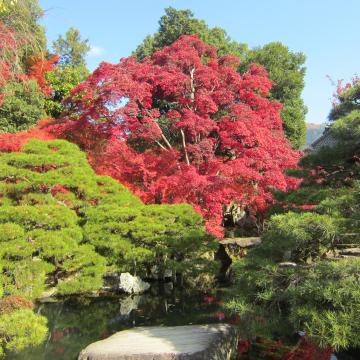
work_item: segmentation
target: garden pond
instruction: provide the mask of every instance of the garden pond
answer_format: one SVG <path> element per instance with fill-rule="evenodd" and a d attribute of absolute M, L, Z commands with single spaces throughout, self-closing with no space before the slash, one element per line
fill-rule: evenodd
<path fill-rule="evenodd" d="M 223 295 L 223 291 L 219 290 L 211 294 L 207 294 L 200 291 L 188 291 L 170 288 L 166 285 L 159 288 L 152 286 L 150 291 L 142 295 L 111 295 L 92 297 L 70 297 L 51 302 L 39 303 L 35 310 L 48 318 L 49 334 L 47 340 L 39 347 L 29 348 L 18 354 L 9 354 L 6 359 L 19 360 L 75 360 L 81 350 L 94 341 L 106 338 L 115 332 L 139 326 L 168 326 L 213 323 L 226 321 L 231 322 L 236 322 L 236 318 L 227 319 L 221 309 Z M 360 358 L 347 354 L 337 357 L 338 360 L 355 360 Z M 252 360 L 259 359 L 259 357 L 247 356 L 243 359 Z"/>
<path fill-rule="evenodd" d="M 216 296 L 208 296 L 204 293 L 173 290 L 164 288 L 160 291 L 154 290 L 142 295 L 112 295 L 97 297 L 71 297 L 57 301 L 38 304 L 35 310 L 48 318 L 49 335 L 47 339 L 40 347 L 29 348 L 17 355 L 11 354 L 7 358 L 17 360 L 75 360 L 82 349 L 92 342 L 105 338 L 118 331 L 127 329 L 137 326 L 162 326 L 209 323 L 223 321 L 223 313 L 219 311 L 220 305 L 216 300 Z"/>

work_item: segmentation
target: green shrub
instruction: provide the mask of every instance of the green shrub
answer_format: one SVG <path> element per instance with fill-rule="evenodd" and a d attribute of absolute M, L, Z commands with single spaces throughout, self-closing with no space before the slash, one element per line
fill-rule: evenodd
<path fill-rule="evenodd" d="M 33 300 L 38 298 L 48 287 L 55 288 L 58 294 L 63 295 L 87 293 L 98 290 L 102 287 L 105 271 L 129 271 L 145 276 L 155 268 L 161 274 L 168 268 L 189 278 L 195 278 L 202 272 L 212 274 L 215 269 L 213 258 L 208 253 L 214 250 L 214 240 L 205 235 L 203 219 L 188 205 L 145 205 L 127 189 L 109 177 L 96 175 L 88 163 L 85 155 L 74 145 L 62 140 L 48 141 L 30 140 L 19 153 L 0 153 L 0 264 L 2 271 L 0 277 L 1 295 L 21 296 Z M 4 351 L 17 351 L 27 346 L 39 344 L 46 335 L 46 321 L 28 309 L 15 309 L 12 313 L 0 315 L 0 335 Z"/>
<path fill-rule="evenodd" d="M 360 186 L 359 182 L 360 168 L 359 155 L 360 114 L 359 109 L 360 83 L 355 81 L 352 86 L 348 86 L 336 95 L 337 104 L 331 112 L 329 118 L 334 121 L 329 130 L 337 142 L 333 146 L 323 147 L 302 158 L 300 172 L 304 177 L 300 187 L 290 192 L 277 194 L 278 202 L 272 212 L 280 211 L 286 214 L 272 216 L 268 223 L 268 229 L 263 235 L 263 245 L 251 251 L 248 257 L 239 261 L 234 265 L 235 283 L 227 303 L 227 308 L 243 314 L 243 318 L 252 319 L 260 317 L 267 320 L 283 318 L 282 322 L 290 325 L 288 333 L 292 331 L 305 330 L 309 337 L 322 347 L 330 345 L 336 349 L 360 348 L 360 276 L 360 259 L 353 250 L 360 247 Z M 315 205 L 315 208 L 305 207 L 308 212 L 303 212 L 299 205 Z M 262 323 L 257 328 L 259 334 L 267 327 Z M 274 323 L 275 328 L 279 329 L 279 323 Z M 292 212 L 285 212 L 290 209 L 297 209 Z M 255 321 L 250 321 L 252 328 Z"/>
<path fill-rule="evenodd" d="M 289 301 L 291 305 L 290 318 L 293 323 L 298 329 L 301 325 L 311 338 L 315 339 L 317 343 L 324 347 L 329 344 L 336 348 L 360 347 L 360 323 L 354 319 L 360 319 L 360 258 L 355 259 L 346 259 L 339 261 L 323 261 L 317 264 L 302 276 L 296 286 L 292 286 L 287 289 Z"/>
<path fill-rule="evenodd" d="M 214 249 L 214 244 L 206 235 L 203 228 L 203 221 L 200 215 L 193 210 L 190 205 L 150 205 L 133 208 L 123 208 L 112 205 L 106 205 L 87 209 L 85 215 L 87 222 L 84 228 L 86 238 L 93 244 L 100 253 L 108 259 L 110 265 L 114 265 L 122 271 L 127 271 L 148 275 L 154 265 L 161 274 L 167 269 L 194 277 L 202 272 L 211 272 L 215 265 L 212 258 L 207 259 L 205 254 Z"/>
<path fill-rule="evenodd" d="M 4 244 L 0 251 L 4 263 L 5 275 L 3 282 L 5 292 L 25 295 L 30 298 L 36 298 L 44 289 L 45 282 L 57 287 L 59 293 L 64 294 L 88 292 L 102 287 L 102 276 L 106 270 L 106 266 L 115 271 L 129 271 L 146 276 L 155 265 L 160 273 L 169 268 L 179 273 L 194 277 L 203 271 L 212 273 L 215 266 L 207 254 L 214 249 L 214 241 L 206 235 L 202 218 L 188 205 L 145 205 L 127 189 L 109 177 L 96 175 L 82 152 L 74 145 L 62 140 L 48 142 L 33 140 L 24 146 L 21 153 L 0 153 L 0 227 L 4 229 L 0 237 Z M 23 284 L 22 278 L 33 279 L 16 288 L 13 284 Z"/>
<path fill-rule="evenodd" d="M 0 89 L 2 93 L 7 94 L 3 102 L 0 106 L 0 132 L 9 132 L 11 133 L 26 130 L 36 124 L 38 120 L 39 120 L 45 116 L 44 106 L 45 102 L 44 96 L 41 92 L 35 80 L 28 80 L 30 81 L 13 82 L 9 82 Z"/>
<path fill-rule="evenodd" d="M 0 328 L 1 346 L 0 358 L 4 358 L 4 351 L 8 351 L 17 352 L 29 346 L 35 346 L 40 344 L 45 340 L 47 333 L 47 322 L 46 318 L 37 314 L 33 313 L 33 311 L 29 309 L 20 309 L 7 314 L 0 315 Z"/>
<path fill-rule="evenodd" d="M 52 91 L 52 96 L 45 100 L 45 108 L 48 115 L 55 118 L 59 118 L 64 111 L 66 111 L 66 105 L 64 105 L 63 100 L 70 96 L 70 93 L 73 88 L 83 81 L 88 74 L 87 69 L 83 66 L 77 66 L 65 65 L 48 72 L 46 75 L 47 80 L 50 84 Z"/>
<path fill-rule="evenodd" d="M 269 258 L 275 261 L 285 261 L 289 260 L 297 262 L 307 262 L 316 260 L 332 248 L 338 235 L 338 229 L 335 221 L 331 216 L 312 213 L 299 213 L 289 212 L 282 215 L 276 215 L 272 216 L 268 226 L 268 230 L 263 234 L 264 244 L 262 251 L 266 251 Z"/>

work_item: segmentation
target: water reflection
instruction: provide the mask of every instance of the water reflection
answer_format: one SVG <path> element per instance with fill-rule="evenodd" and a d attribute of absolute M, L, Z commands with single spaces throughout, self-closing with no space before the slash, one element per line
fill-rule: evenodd
<path fill-rule="evenodd" d="M 11 355 L 10 359 L 23 360 L 57 360 L 64 359 L 69 360 L 76 359 L 79 352 L 90 343 L 107 337 L 115 332 L 137 326 L 164 325 L 179 325 L 208 323 L 220 321 L 214 316 L 219 309 L 216 301 L 212 302 L 204 301 L 204 294 L 199 292 L 172 291 L 159 293 L 155 292 L 142 295 L 128 296 L 111 296 L 96 298 L 85 297 L 81 298 L 70 298 L 54 303 L 40 304 L 36 311 L 48 318 L 49 337 L 42 346 L 30 349 L 16 355 Z"/>

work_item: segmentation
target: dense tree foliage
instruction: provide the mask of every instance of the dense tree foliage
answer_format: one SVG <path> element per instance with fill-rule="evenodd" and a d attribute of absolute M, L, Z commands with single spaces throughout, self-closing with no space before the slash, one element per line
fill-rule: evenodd
<path fill-rule="evenodd" d="M 13 32 L 2 23 L 0 23 L 0 39 L 2 45 L 0 49 L 0 85 L 1 87 L 10 79 L 16 74 L 17 69 L 12 68 L 10 65 L 16 56 L 17 46 L 13 33 Z M 0 97 L 0 103 L 2 102 L 5 96 L 2 90 Z"/>
<path fill-rule="evenodd" d="M 59 292 L 73 293 L 84 292 L 98 289 L 102 283 L 102 276 L 105 270 L 105 260 L 96 254 L 93 248 L 87 244 L 82 245 L 83 237 L 77 214 L 66 206 L 67 199 L 71 203 L 70 191 L 66 190 L 64 186 L 74 187 L 74 191 L 78 189 L 78 184 L 87 185 L 86 179 L 90 178 L 94 184 L 95 179 L 91 179 L 92 172 L 81 153 L 76 156 L 73 146 L 55 142 L 51 145 L 46 143 L 32 142 L 23 148 L 24 153 L 4 153 L 0 155 L 1 159 L 2 197 L 0 206 L 3 248 L 2 256 L 4 273 L 3 282 L 5 294 L 20 294 L 31 299 L 37 299 L 45 289 L 45 279 L 51 280 L 52 285 L 58 286 Z"/>
<path fill-rule="evenodd" d="M 203 214 L 207 221 L 207 228 L 214 235 L 221 236 L 223 207 L 235 203 L 252 216 L 265 210 L 267 203 L 272 200 L 271 189 L 275 188 L 284 190 L 295 185 L 294 180 L 284 174 L 285 169 L 296 166 L 299 155 L 291 149 L 283 134 L 279 113 L 281 105 L 266 98 L 272 85 L 264 69 L 253 66 L 250 71 L 242 76 L 236 71 L 237 62 L 235 58 L 227 56 L 218 59 L 215 48 L 207 45 L 194 36 L 184 36 L 170 46 L 162 49 L 140 62 L 128 57 L 115 65 L 104 63 L 83 83 L 74 90 L 71 105 L 73 109 L 72 119 L 59 129 L 72 140 L 89 149 L 96 169 L 115 178 L 128 185 L 150 203 L 190 203 Z M 92 135 L 84 136 L 88 129 L 92 130 Z"/>
<path fill-rule="evenodd" d="M 88 40 L 82 40 L 79 30 L 73 27 L 72 27 L 66 32 L 65 37 L 59 36 L 58 39 L 53 42 L 53 50 L 56 54 L 60 56 L 60 64 L 64 65 L 68 65 L 72 67 L 81 67 L 86 68 L 85 56 L 90 49 L 89 42 Z"/>
<path fill-rule="evenodd" d="M 358 323 L 352 320 L 360 317 L 360 284 L 358 275 L 360 270 L 360 230 L 359 223 L 360 209 L 359 205 L 360 193 L 359 174 L 358 113 L 353 95 L 357 86 L 356 82 L 341 93 L 335 107 L 331 113 L 336 120 L 329 130 L 336 141 L 336 145 L 323 148 L 302 159 L 301 164 L 303 168 L 298 175 L 303 177 L 302 185 L 299 189 L 277 195 L 278 203 L 274 211 L 281 213 L 271 217 L 266 231 L 263 235 L 263 244 L 246 258 L 236 263 L 235 269 L 238 279 L 234 290 L 238 295 L 227 305 L 237 311 L 249 314 L 260 312 L 265 317 L 270 308 L 275 314 L 280 310 L 294 330 L 305 330 L 307 334 L 321 346 L 330 345 L 337 349 L 360 346 Z"/>
<path fill-rule="evenodd" d="M 64 113 L 65 109 L 62 101 L 69 96 L 71 90 L 87 77 L 89 73 L 86 67 L 85 57 L 90 48 L 88 40 L 83 40 L 78 29 L 72 27 L 66 32 L 65 37 L 59 36 L 58 39 L 53 42 L 53 50 L 59 59 L 55 68 L 46 73 L 46 78 L 50 85 L 51 89 L 51 96 L 46 101 L 45 107 L 48 114 L 55 118 L 59 118 Z"/>
<path fill-rule="evenodd" d="M 331 345 L 321 354 L 309 343 L 300 343 L 298 356 L 327 357 L 332 348 L 360 347 L 359 333 L 360 299 L 359 282 L 360 254 L 360 183 L 356 180 L 360 174 L 360 82 L 357 77 L 348 85 L 339 84 L 330 118 L 332 125 L 328 130 L 336 140 L 333 148 L 324 148 L 301 159 L 301 169 L 297 168 L 300 155 L 296 150 L 304 144 L 306 109 L 300 95 L 304 86 L 304 54 L 293 52 L 279 42 L 252 49 L 231 39 L 223 29 L 210 27 L 187 10 L 166 9 L 160 20 L 158 32 L 146 38 L 131 57 L 123 59 L 117 64 L 103 63 L 89 76 L 85 60 L 90 45 L 74 27 L 52 44 L 56 56 L 47 54 L 44 28 L 37 22 L 43 13 L 37 0 L 0 0 L 0 133 L 0 155 L 0 357 L 41 343 L 47 335 L 46 319 L 33 312 L 31 303 L 48 291 L 60 295 L 96 293 L 102 288 L 104 274 L 127 272 L 145 277 L 156 274 L 161 279 L 170 269 L 174 279 L 179 275 L 199 287 L 203 282 L 201 276 L 213 275 L 217 267 L 212 255 L 217 246 L 213 238 L 223 236 L 224 214 L 235 209 L 252 225 L 262 225 L 266 215 L 271 215 L 262 235 L 263 244 L 234 264 L 235 285 L 226 307 L 241 314 L 244 328 L 248 325 L 258 335 L 276 326 L 288 333 L 302 330 L 321 347 Z M 296 352 L 281 354 L 282 359 L 296 358 Z M 43 120 L 45 111 L 57 120 Z M 272 322 L 266 323 L 270 313 Z"/>
<path fill-rule="evenodd" d="M 10 351 L 17 352 L 22 350 L 28 347 L 41 344 L 45 339 L 47 332 L 46 319 L 42 316 L 32 312 L 33 305 L 32 302 L 20 296 L 14 295 L 8 295 L 0 299 L 0 359 L 4 358 L 6 353 Z"/>
<path fill-rule="evenodd" d="M 38 22 L 43 12 L 39 5 L 37 0 L 21 0 L 11 1 L 4 1 L 0 13 L 0 38 L 2 45 L 0 51 L 0 102 L 1 110 L 0 131 L 21 131 L 34 125 L 40 118 L 45 116 L 45 112 L 54 117 L 59 117 L 63 110 L 62 100 L 70 94 L 70 90 L 81 82 L 88 74 L 85 64 L 85 55 L 89 48 L 88 41 L 81 39 L 78 29 L 70 28 L 64 38 L 60 36 L 54 43 L 54 49 L 59 55 L 48 55 L 46 48 L 45 30 Z M 35 86 L 34 82 L 29 80 L 35 80 L 39 88 Z"/>
<path fill-rule="evenodd" d="M 304 68 L 305 58 L 305 54 L 292 52 L 286 46 L 279 42 L 273 42 L 260 47 L 249 50 L 240 65 L 240 70 L 242 73 L 247 71 L 253 62 L 261 65 L 269 72 L 269 77 L 274 83 L 270 93 L 271 98 L 278 100 L 283 104 L 283 108 L 281 112 L 281 116 L 285 133 L 287 137 L 291 142 L 294 148 L 299 148 L 305 144 L 306 129 L 305 120 L 305 115 L 307 110 L 301 97 L 304 86 L 305 66 Z"/>
<path fill-rule="evenodd" d="M 0 59 L 0 132 L 14 132 L 24 130 L 34 125 L 39 119 L 45 115 L 44 108 L 44 97 L 50 93 L 49 85 L 45 79 L 45 72 L 51 69 L 54 61 L 46 58 L 46 41 L 44 28 L 37 23 L 42 14 L 37 0 L 19 0 L 13 1 L 7 0 L 2 2 L 2 7 L 0 11 L 0 38 L 1 42 Z"/>
<path fill-rule="evenodd" d="M 196 19 L 190 10 L 178 10 L 171 7 L 165 9 L 165 14 L 160 18 L 158 31 L 152 35 L 146 37 L 132 54 L 139 60 L 152 54 L 163 47 L 171 44 L 182 35 L 197 35 L 204 42 L 217 48 L 218 55 L 221 56 L 229 54 L 238 57 L 240 61 L 239 71 L 244 74 L 254 62 L 265 68 L 274 84 L 270 92 L 271 98 L 278 100 L 284 105 L 281 114 L 284 126 L 284 130 L 293 147 L 297 149 L 304 145 L 306 132 L 305 119 L 306 110 L 301 95 L 304 86 L 305 66 L 304 68 L 305 57 L 303 53 L 296 53 L 289 50 L 286 46 L 279 42 L 270 43 L 258 48 L 248 49 L 247 44 L 235 42 L 227 35 L 225 30 L 219 27 L 211 28 L 202 20 Z"/>
<path fill-rule="evenodd" d="M 219 27 L 209 28 L 205 21 L 194 18 L 194 14 L 189 10 L 178 10 L 172 7 L 165 8 L 165 15 L 162 16 L 159 22 L 159 30 L 155 34 L 147 36 L 134 52 L 133 55 L 139 60 L 147 56 L 151 56 L 154 52 L 166 46 L 170 45 L 182 35 L 198 35 L 201 40 L 210 45 L 214 46 L 217 50 L 219 56 L 230 54 L 238 57 L 242 56 L 248 45 L 238 43 L 230 38 L 227 34 L 225 30 Z"/>
<path fill-rule="evenodd" d="M 47 333 L 46 318 L 35 313 L 29 309 L 21 309 L 0 315 L 0 333 L 1 339 L 0 358 L 6 358 L 6 353 L 10 351 L 15 352 L 21 351 L 27 347 L 41 344 L 46 338 Z"/>
<path fill-rule="evenodd" d="M 211 241 L 205 238 L 201 217 L 192 211 L 189 205 L 163 206 L 145 206 L 125 188 L 110 178 L 96 175 L 88 164 L 84 154 L 78 151 L 75 145 L 58 140 L 50 142 L 31 141 L 23 147 L 23 152 L 1 153 L 2 199 L 0 209 L 4 240 L 9 246 L 3 246 L 4 258 L 9 258 L 9 266 L 15 269 L 9 272 L 9 279 L 4 281 L 7 294 L 15 292 L 11 290 L 16 277 L 17 292 L 30 298 L 36 298 L 44 289 L 44 278 L 39 274 L 51 274 L 51 282 L 57 287 L 59 292 L 72 293 L 87 292 L 101 287 L 105 259 L 95 253 L 94 249 L 106 257 L 108 265 L 116 265 L 115 270 L 126 270 L 146 274 L 145 271 L 155 265 L 169 267 L 179 272 L 191 272 L 196 256 L 201 263 L 201 255 L 211 250 Z M 34 285 L 28 288 L 30 272 L 38 275 L 34 278 Z M 21 281 L 16 275 L 28 277 L 22 289 L 20 285 Z M 18 251 L 23 241 L 22 257 Z M 182 265 L 176 266 L 176 261 L 183 261 Z M 38 261 L 31 261 L 35 255 Z M 210 261 L 204 260 L 204 266 Z M 32 243 L 26 242 L 31 237 Z M 84 233 L 81 227 L 85 224 Z M 198 262 L 197 267 L 202 268 Z"/>
<path fill-rule="evenodd" d="M 44 105 L 44 97 L 37 83 L 33 79 L 28 81 L 15 81 L 7 82 L 5 86 L 1 87 L 6 95 L 3 101 L 0 105 L 0 132 L 15 132 L 25 130 L 36 124 L 39 120 L 45 116 Z"/>
<path fill-rule="evenodd" d="M 360 89 L 359 85 L 360 83 L 360 79 L 358 76 L 354 76 L 351 81 L 344 85 L 342 80 L 339 80 L 334 94 L 333 103 L 333 107 L 329 115 L 329 120 L 334 121 L 344 116 L 349 114 L 353 110 L 359 110 Z"/>

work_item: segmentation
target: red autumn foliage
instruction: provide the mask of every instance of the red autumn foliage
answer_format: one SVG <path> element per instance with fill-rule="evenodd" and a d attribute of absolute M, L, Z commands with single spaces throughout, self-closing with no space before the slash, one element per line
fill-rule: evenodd
<path fill-rule="evenodd" d="M 293 347 L 284 344 L 279 340 L 276 341 L 268 339 L 257 339 L 254 343 L 246 339 L 238 341 L 238 353 L 240 359 L 244 358 L 248 359 L 248 354 L 250 358 L 256 358 L 268 360 L 330 360 L 333 350 L 330 346 L 320 350 L 315 344 L 305 337 L 304 337 Z"/>
<path fill-rule="evenodd" d="M 281 360 L 330 360 L 333 349 L 329 346 L 324 349 L 320 349 L 312 342 L 305 338 L 303 338 L 300 343 L 298 347 L 294 350 L 286 353 L 282 356 Z"/>
<path fill-rule="evenodd" d="M 47 59 L 41 57 L 32 62 L 28 74 L 24 74 L 22 67 L 18 62 L 18 51 L 19 45 L 21 45 L 27 40 L 17 38 L 14 30 L 9 28 L 0 21 L 0 86 L 5 85 L 10 80 L 24 81 L 25 80 L 32 79 L 36 80 L 41 90 L 45 96 L 49 96 L 51 93 L 51 88 L 45 76 L 47 72 L 53 70 L 55 65 L 59 58 L 56 54 Z M 0 105 L 6 94 L 0 94 Z"/>
<path fill-rule="evenodd" d="M 59 59 L 59 55 L 53 55 L 48 59 L 37 59 L 30 68 L 27 78 L 36 80 L 43 94 L 47 96 L 51 95 L 52 90 L 49 83 L 46 78 L 46 73 L 54 69 L 55 65 Z"/>
<path fill-rule="evenodd" d="M 237 203 L 250 214 L 264 211 L 272 198 L 272 189 L 284 190 L 296 186 L 297 181 L 283 174 L 285 170 L 296 166 L 300 154 L 292 150 L 284 135 L 279 113 L 282 105 L 266 98 L 272 85 L 264 68 L 253 65 L 248 73 L 242 76 L 236 71 L 237 59 L 231 56 L 217 57 L 215 49 L 205 44 L 194 36 L 182 36 L 175 43 L 158 51 L 151 57 L 139 62 L 132 58 L 122 59 L 119 64 L 102 63 L 86 81 L 73 90 L 70 102 L 74 109 L 73 118 L 58 128 L 59 133 L 77 143 L 89 152 L 90 160 L 98 172 L 112 176 L 128 186 L 148 203 L 189 203 L 205 217 L 208 231 L 217 236 L 222 237 L 222 224 L 223 207 L 231 203 Z"/>
<path fill-rule="evenodd" d="M 217 300 L 215 296 L 207 295 L 205 297 L 204 295 L 204 300 L 205 304 L 210 305 L 216 302 Z"/>
<path fill-rule="evenodd" d="M 224 312 L 223 311 L 219 311 L 215 313 L 214 316 L 217 320 L 222 321 L 226 318 L 224 317 L 226 317 Z"/>
<path fill-rule="evenodd" d="M 18 152 L 21 148 L 29 139 L 34 138 L 41 140 L 52 140 L 56 137 L 51 133 L 52 124 L 52 120 L 48 119 L 44 119 L 37 124 L 37 126 L 27 131 L 19 132 L 15 134 L 9 133 L 0 134 L 0 151 L 5 152 Z"/>
<path fill-rule="evenodd" d="M 9 295 L 11 296 L 7 296 L 0 299 L 0 314 L 4 314 L 11 313 L 11 312 L 25 308 L 31 309 L 33 308 L 33 304 L 31 301 L 24 298 L 18 295 Z"/>
<path fill-rule="evenodd" d="M 11 61 L 16 55 L 17 43 L 14 35 L 12 31 L 1 22 L 0 23 L 0 45 L 1 43 L 0 52 L 0 84 L 10 75 L 9 73 L 10 69 Z"/>
<path fill-rule="evenodd" d="M 70 191 L 69 190 L 62 186 L 58 184 L 59 185 L 54 186 L 51 190 L 51 194 L 54 195 L 59 194 L 57 193 L 68 194 Z"/>
<path fill-rule="evenodd" d="M 251 342 L 248 340 L 240 340 L 238 343 L 238 348 L 237 348 L 239 356 L 240 355 L 247 352 L 249 349 L 251 345 Z"/>

